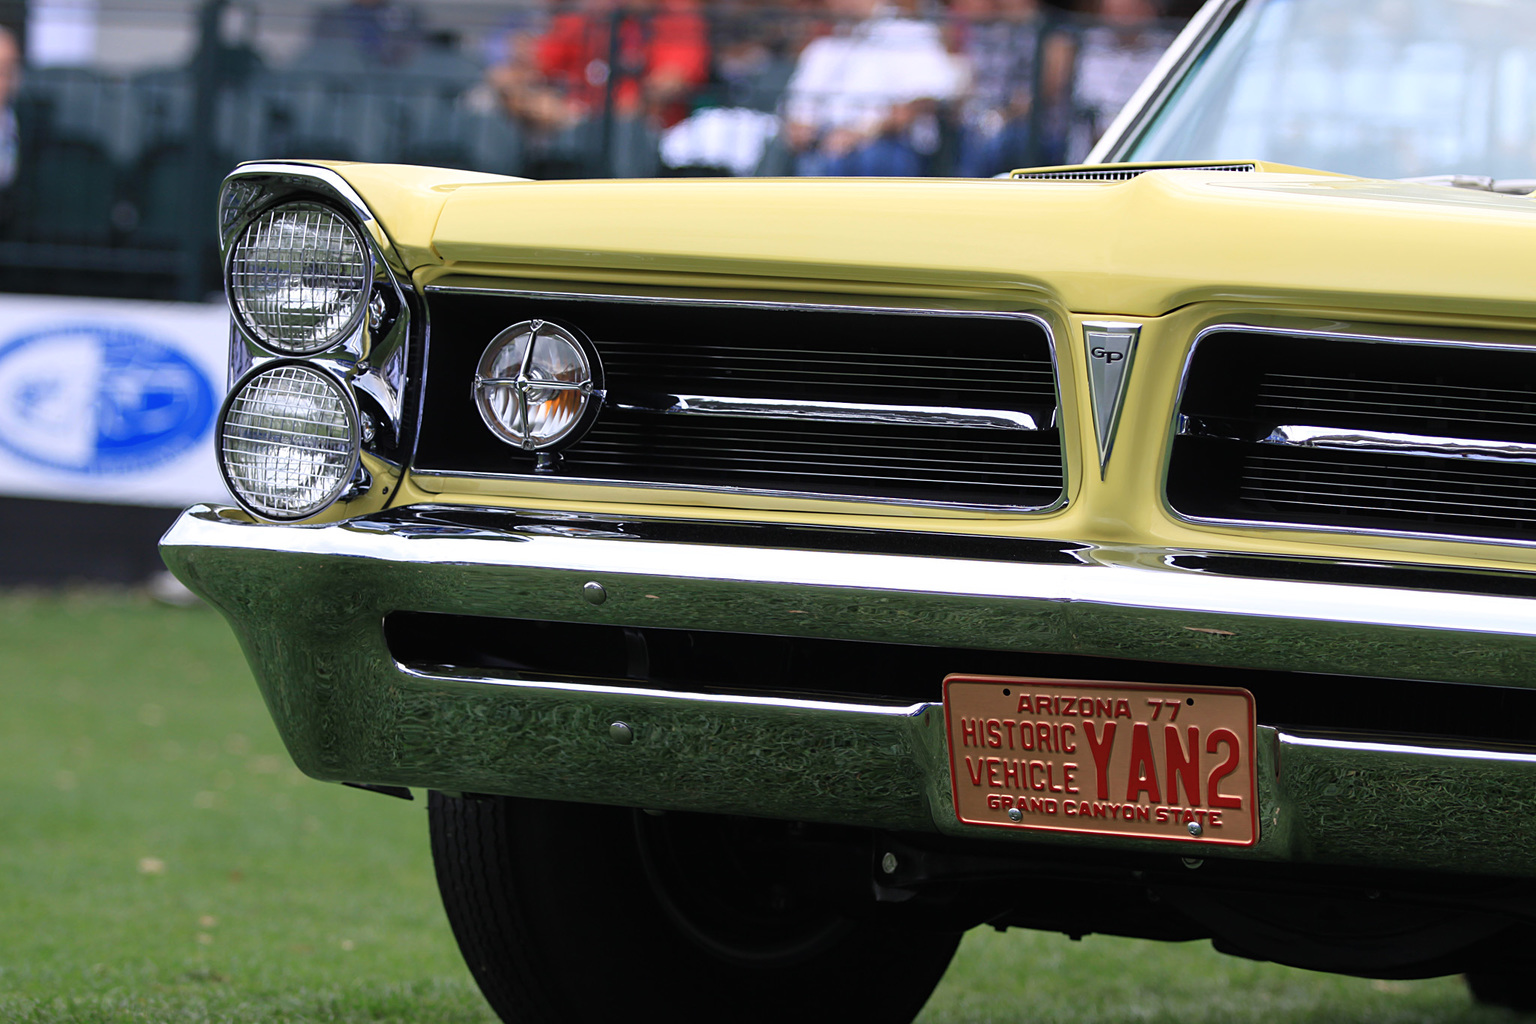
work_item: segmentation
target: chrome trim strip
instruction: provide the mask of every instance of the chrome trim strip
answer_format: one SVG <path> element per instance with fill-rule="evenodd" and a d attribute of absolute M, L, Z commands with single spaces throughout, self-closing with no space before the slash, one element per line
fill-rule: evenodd
<path fill-rule="evenodd" d="M 531 288 L 523 284 L 506 288 L 484 285 L 445 284 L 440 282 L 427 285 L 424 290 L 429 295 L 434 293 L 657 305 L 690 305 L 735 308 L 862 313 L 1034 320 L 1051 336 L 1050 324 L 1040 314 L 1022 311 L 920 306 L 845 304 L 828 301 L 722 298 L 703 296 L 669 296 L 618 292 Z"/>
<path fill-rule="evenodd" d="M 1139 134 L 1154 111 L 1177 86 L 1184 74 L 1209 44 L 1225 30 L 1245 0 L 1210 0 L 1193 16 L 1117 114 L 1084 159 L 1085 164 L 1113 163 L 1122 160 L 1124 152 Z"/>
<path fill-rule="evenodd" d="M 1274 741 L 1278 814 L 1272 818 L 1276 831 L 1292 832 L 1309 852 L 1301 856 L 1338 863 L 1494 874 L 1536 875 L 1536 839 L 1525 816 L 1492 809 L 1513 807 L 1536 797 L 1536 755 L 1380 742 L 1367 738 L 1340 740 L 1276 732 Z"/>
<path fill-rule="evenodd" d="M 1328 533 L 1339 535 L 1397 537 L 1424 541 L 1473 544 L 1483 546 L 1495 545 L 1512 548 L 1536 548 L 1536 540 L 1528 540 L 1352 526 L 1347 529 L 1317 525 L 1217 517 L 1188 516 L 1174 508 L 1168 497 L 1168 480 L 1175 437 L 1183 435 L 1184 417 L 1182 410 L 1192 365 L 1201 344 L 1210 334 L 1221 332 L 1238 332 L 1395 345 L 1399 344 L 1443 348 L 1463 348 L 1536 353 L 1536 345 L 1440 338 L 1417 338 L 1389 333 L 1366 333 L 1357 325 L 1353 331 L 1332 331 L 1309 328 L 1291 328 L 1235 322 L 1225 322 L 1206 327 L 1197 332 L 1185 357 L 1174 405 L 1174 420 L 1170 427 L 1159 494 L 1163 509 L 1174 520 L 1193 525 L 1290 530 L 1300 533 Z"/>
<path fill-rule="evenodd" d="M 1018 411 L 924 406 L 879 405 L 823 401 L 762 399 L 690 395 L 667 395 L 662 405 L 609 399 L 612 406 L 628 411 L 675 415 L 695 415 L 831 422 L 856 422 L 982 429 L 1004 429 L 1034 431 L 1042 429 L 1032 415 Z"/>
<path fill-rule="evenodd" d="M 1281 732 L 1281 742 L 1295 746 L 1365 753 L 1385 753 L 1442 758 L 1450 760 L 1487 761 L 1536 765 L 1536 753 L 1485 750 L 1469 748 L 1435 747 L 1425 745 L 1310 737 Z"/>
<path fill-rule="evenodd" d="M 1050 320 L 1037 312 L 860 305 L 797 301 L 645 295 L 629 295 L 619 292 L 594 293 L 524 288 L 503 289 L 488 285 L 458 285 L 430 284 L 424 289 L 429 295 L 435 293 L 598 302 L 849 313 L 887 314 L 932 317 L 1019 320 L 1035 324 L 1044 333 L 1050 358 L 1056 409 L 1061 409 L 1061 374 L 1056 332 Z M 1062 471 L 1061 492 L 1053 502 L 1041 506 L 959 503 L 862 496 L 851 497 L 821 493 L 711 485 L 690 485 L 566 476 L 456 472 L 410 468 L 412 478 L 431 480 L 490 480 L 513 481 L 537 479 L 540 483 L 720 494 L 740 494 L 763 497 L 877 505 L 891 507 L 1040 515 L 1056 512 L 1066 506 L 1072 470 L 1067 460 L 1067 445 L 1058 445 Z"/>
<path fill-rule="evenodd" d="M 1112 549 L 1089 550 L 1079 565 L 660 542 L 626 535 L 609 524 L 570 516 L 572 532 L 553 534 L 422 524 L 414 529 L 378 516 L 321 526 L 272 527 L 231 520 L 228 511 L 200 505 L 181 516 L 161 548 L 176 574 L 231 619 L 286 745 L 300 768 L 316 778 L 816 821 L 1115 850 L 1167 852 L 1167 843 L 1053 833 L 1048 836 L 961 824 L 954 817 L 941 703 L 884 706 L 806 699 L 690 693 L 448 669 L 401 668 L 386 647 L 379 621 L 394 609 L 677 627 L 1106 655 L 1177 662 L 1347 671 L 1373 662 L 1383 675 L 1536 685 L 1526 669 L 1536 651 L 1534 600 L 1227 577 L 1135 561 Z M 1536 846 L 1525 823 L 1502 815 L 1449 815 L 1455 806 L 1521 806 L 1536 799 L 1536 755 L 1282 733 L 1261 723 L 1257 731 L 1260 843 L 1223 857 L 1536 876 Z M 601 579 L 610 599 L 596 607 L 581 597 L 583 583 Z M 631 724 L 634 743 L 615 746 L 607 733 L 613 720 Z"/>
<path fill-rule="evenodd" d="M 1336 428 L 1281 424 L 1259 442 L 1264 444 L 1363 451 L 1381 454 L 1408 454 L 1438 458 L 1501 462 L 1536 463 L 1536 445 L 1486 440 L 1441 437 L 1367 430 L 1341 430 Z"/>
<path fill-rule="evenodd" d="M 698 692 L 573 682 L 540 678 L 535 680 L 486 676 L 458 671 L 431 673 L 418 670 L 397 662 L 397 667 L 403 674 L 424 680 L 448 677 L 473 681 L 484 685 L 521 689 L 533 689 L 592 696 L 632 696 L 671 700 L 685 700 L 693 704 L 770 708 L 805 713 L 839 712 L 901 719 L 920 715 L 933 705 L 921 702 L 905 705 L 886 705 L 755 695 Z"/>
<path fill-rule="evenodd" d="M 1056 512 L 1066 506 L 1066 487 L 1055 502 L 1042 506 L 1023 506 L 931 501 L 919 502 L 908 499 L 862 495 L 850 496 L 805 491 L 714 485 L 627 481 L 566 475 L 502 474 L 411 469 L 410 474 L 412 481 L 481 481 L 530 482 L 588 487 L 621 488 L 649 491 L 671 491 L 683 495 L 699 493 L 835 503 L 842 505 L 869 505 L 895 509 L 909 509 L 917 516 L 933 510 L 944 511 L 1010 514 L 1037 516 Z M 451 486 L 436 490 L 423 487 L 429 494 L 452 493 Z"/>

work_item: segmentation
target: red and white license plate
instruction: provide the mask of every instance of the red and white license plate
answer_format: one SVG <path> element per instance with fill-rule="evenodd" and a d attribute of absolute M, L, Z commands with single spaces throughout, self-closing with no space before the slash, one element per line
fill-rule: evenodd
<path fill-rule="evenodd" d="M 1175 687 L 1113 682 L 957 675 L 944 679 L 944 698 L 955 808 L 959 821 L 984 825 L 1240 845 L 1252 845 L 1258 836 L 1254 744 L 1254 701 L 1249 691 L 1235 688 Z"/>

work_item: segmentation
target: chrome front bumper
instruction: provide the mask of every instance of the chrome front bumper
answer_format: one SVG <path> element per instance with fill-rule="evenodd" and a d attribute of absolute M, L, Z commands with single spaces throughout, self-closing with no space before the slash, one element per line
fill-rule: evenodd
<path fill-rule="evenodd" d="M 1049 835 L 960 824 L 953 815 L 942 705 L 927 702 L 904 707 L 659 690 L 407 668 L 390 656 L 382 624 L 387 613 L 407 611 L 862 640 L 1522 687 L 1536 686 L 1536 602 L 1508 575 L 1489 593 L 1466 593 L 1469 574 L 1448 574 L 1443 590 L 1221 575 L 1195 554 L 877 534 L 860 531 L 613 521 L 569 515 L 530 517 L 490 510 L 411 508 L 324 526 L 259 526 L 230 509 L 199 505 L 184 513 L 162 542 L 162 556 L 180 579 L 223 612 L 238 635 L 281 734 L 298 766 L 314 778 L 817 821 L 1013 840 L 1192 853 L 1199 844 Z M 1536 753 L 1417 746 L 1290 734 L 1264 725 L 1261 706 L 1258 751 L 1261 838 L 1249 849 L 1199 847 L 1202 855 L 1536 876 Z M 630 724 L 633 741 L 616 742 L 610 725 Z"/>

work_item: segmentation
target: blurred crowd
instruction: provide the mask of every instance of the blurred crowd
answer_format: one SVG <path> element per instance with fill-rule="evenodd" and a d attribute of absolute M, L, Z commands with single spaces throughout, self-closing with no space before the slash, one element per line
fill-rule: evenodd
<path fill-rule="evenodd" d="M 242 159 L 316 158 L 439 165 L 538 178 L 675 175 L 993 175 L 1013 168 L 1079 161 L 1165 49 L 1195 0 L 539 0 L 448 8 L 418 0 L 327 0 L 272 31 L 263 0 L 201 7 L 242 18 L 199 17 L 198 46 L 177 62 L 114 71 L 108 61 L 28 66 L 24 36 L 0 26 L 0 272 L 19 287 L 48 290 L 82 267 L 109 267 L 125 292 L 197 293 L 207 260 L 185 257 L 213 235 L 197 211 L 211 210 L 221 177 Z"/>
<path fill-rule="evenodd" d="M 464 97 L 478 111 L 496 110 L 520 127 L 535 154 L 578 153 L 600 119 L 610 141 L 653 138 L 665 167 L 740 174 L 913 175 L 939 172 L 983 177 L 1017 166 L 1080 159 L 1173 38 L 1162 0 L 904 0 L 580 0 L 574 3 L 523 3 L 483 40 L 484 79 Z M 400 0 L 352 0 L 321 13 L 315 27 L 316 49 L 348 49 L 352 58 L 404 69 L 433 50 L 419 7 Z"/>

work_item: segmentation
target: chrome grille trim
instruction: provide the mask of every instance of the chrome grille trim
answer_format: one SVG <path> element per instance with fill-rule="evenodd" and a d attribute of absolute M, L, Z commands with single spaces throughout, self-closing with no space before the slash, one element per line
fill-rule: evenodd
<path fill-rule="evenodd" d="M 1531 493 L 1530 505 L 1487 501 L 1462 491 L 1427 492 L 1423 476 L 1404 480 L 1403 474 L 1368 470 L 1346 460 L 1312 464 L 1311 478 L 1332 477 L 1337 481 L 1331 498 L 1352 511 L 1398 513 L 1411 508 L 1417 495 L 1417 511 L 1432 512 L 1452 506 L 1463 519 L 1518 523 L 1536 529 L 1536 482 L 1500 479 L 1499 488 L 1511 495 Z M 1536 444 L 1379 431 L 1327 429 L 1324 435 L 1359 437 L 1364 444 L 1288 444 L 1271 438 L 1281 431 L 1306 432 L 1323 428 L 1281 425 L 1269 437 L 1248 439 L 1272 447 L 1271 467 L 1287 452 L 1306 447 L 1336 451 L 1342 458 L 1354 454 L 1461 461 L 1464 467 L 1437 469 L 1437 479 L 1474 485 L 1501 463 L 1508 466 L 1536 465 Z M 1202 345 L 1213 334 L 1236 333 L 1393 346 L 1527 354 L 1536 361 L 1536 344 L 1497 340 L 1408 334 L 1403 329 L 1374 332 L 1369 325 L 1349 324 L 1350 330 L 1329 330 L 1258 323 L 1225 322 L 1206 326 L 1195 335 L 1182 368 L 1171 433 L 1173 438 L 1196 436 L 1242 440 L 1222 425 L 1196 421 L 1184 413 L 1191 374 Z M 1395 528 L 1369 524 L 1333 525 L 1253 516 L 1197 515 L 1178 510 L 1170 496 L 1168 485 L 1175 454 L 1170 444 L 1165 461 L 1162 499 L 1164 510 L 1176 520 L 1197 525 L 1406 538 L 1425 541 L 1536 548 L 1536 538 L 1490 536 L 1449 529 Z M 1521 392 L 1506 388 L 1476 388 L 1510 396 L 1499 400 L 1513 419 L 1484 416 L 1449 421 L 1536 430 L 1536 406 L 1514 399 Z M 1317 486 L 1305 491 L 1311 498 L 1285 498 L 1280 478 L 1272 478 L 1266 502 L 1316 508 L 1320 500 Z M 1309 374 L 1305 379 L 1321 385 L 1296 385 L 1297 394 L 1326 393 L 1347 379 Z M 1474 390 L 1436 382 L 1421 392 L 1406 392 L 1433 401 Z M 1404 391 L 1391 392 L 1384 380 L 1379 402 L 1356 403 L 1390 409 L 1401 408 Z M 1403 485 L 1396 488 L 1370 483 L 1376 499 L 1364 498 L 1359 492 L 1371 480 Z M 1261 403 L 1264 408 L 1294 412 L 1296 407 L 1278 403 Z M 1350 381 L 1358 392 L 1368 390 L 1370 381 Z M 1381 495 L 1403 494 L 1403 499 L 1386 502 Z M 1477 410 L 1470 406 L 1460 410 L 1470 414 Z"/>
<path fill-rule="evenodd" d="M 1337 449 L 1383 454 L 1410 454 L 1426 457 L 1478 461 L 1536 463 L 1536 444 L 1523 444 L 1511 442 L 1364 430 L 1343 431 L 1327 427 L 1288 424 L 1279 426 L 1257 443 L 1291 447 Z M 1241 440 L 1234 431 L 1226 433 L 1193 423 L 1189 417 L 1180 415 L 1179 436 L 1219 437 L 1231 440 Z"/>
<path fill-rule="evenodd" d="M 692 415 L 828 422 L 880 423 L 945 426 L 969 429 L 1002 429 L 1036 431 L 1042 429 L 1034 416 L 1014 411 L 920 406 L 878 405 L 819 401 L 790 401 L 691 395 L 674 395 L 652 404 L 618 401 L 610 404 L 625 410 L 670 415 Z"/>

